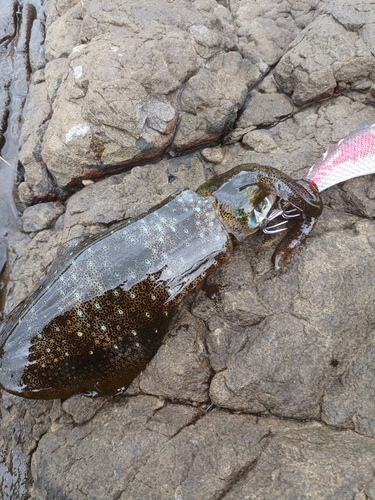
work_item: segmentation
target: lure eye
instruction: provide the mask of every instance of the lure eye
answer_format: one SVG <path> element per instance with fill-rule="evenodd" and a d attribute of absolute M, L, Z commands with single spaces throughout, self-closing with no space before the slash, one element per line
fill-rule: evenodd
<path fill-rule="evenodd" d="M 274 203 L 275 199 L 275 195 L 269 195 L 260 202 L 253 210 L 250 214 L 248 220 L 248 225 L 250 229 L 254 229 L 258 227 L 264 220 L 267 216 Z"/>

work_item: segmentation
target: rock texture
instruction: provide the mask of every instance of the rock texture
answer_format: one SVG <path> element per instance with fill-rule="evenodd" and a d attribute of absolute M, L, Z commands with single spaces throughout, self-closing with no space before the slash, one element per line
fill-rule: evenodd
<path fill-rule="evenodd" d="M 1 418 L 0 497 L 23 499 L 219 500 L 256 499 L 322 499 L 375 500 L 375 394 L 374 180 L 370 175 L 333 187 L 323 194 L 325 210 L 303 250 L 284 272 L 274 273 L 270 258 L 279 238 L 256 234 L 236 247 L 233 257 L 182 305 L 159 352 L 122 397 L 89 400 L 80 394 L 62 402 L 25 401 L 3 392 L 0 407 Z M 72 0 L 48 0 L 33 25 L 29 40 L 45 35 L 45 65 L 43 48 L 32 52 L 32 81 L 21 140 L 20 159 L 27 173 L 17 192 L 25 207 L 19 230 L 9 236 L 7 313 L 32 291 L 62 248 L 126 218 L 140 214 L 182 187 L 196 188 L 208 178 L 247 161 L 274 166 L 299 179 L 328 147 L 365 123 L 375 123 L 374 9 L 371 0 L 307 0 L 299 2 L 248 0 L 219 1 L 205 0 L 80 2 Z"/>

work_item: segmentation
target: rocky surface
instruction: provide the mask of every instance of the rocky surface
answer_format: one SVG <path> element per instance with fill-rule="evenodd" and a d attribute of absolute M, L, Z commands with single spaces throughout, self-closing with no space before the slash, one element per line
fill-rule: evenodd
<path fill-rule="evenodd" d="M 235 248 L 232 258 L 182 305 L 159 352 L 122 397 L 91 399 L 78 395 L 64 401 L 28 401 L 3 393 L 0 406 L 1 426 L 0 484 L 3 498 L 38 499 L 281 499 L 375 499 L 375 370 L 375 293 L 374 289 L 375 205 L 374 179 L 370 176 L 349 181 L 324 193 L 324 212 L 306 246 L 284 272 L 274 273 L 270 259 L 278 239 L 256 234 Z M 7 313 L 33 289 L 63 246 L 146 210 L 184 186 L 195 189 L 207 179 L 245 161 L 274 166 L 298 179 L 330 145 L 365 123 L 374 123 L 374 9 L 370 0 L 340 2 L 317 0 L 296 2 L 248 0 L 220 1 L 207 0 L 79 2 L 72 0 L 48 0 L 35 21 L 29 38 L 38 40 L 46 30 L 45 68 L 42 48 L 33 49 L 32 80 L 19 154 L 27 175 L 17 190 L 26 207 L 20 222 L 21 230 L 10 235 L 8 256 L 10 276 L 6 307 Z"/>

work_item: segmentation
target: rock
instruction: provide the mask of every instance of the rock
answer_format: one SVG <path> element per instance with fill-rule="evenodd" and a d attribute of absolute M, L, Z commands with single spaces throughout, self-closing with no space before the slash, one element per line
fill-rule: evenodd
<path fill-rule="evenodd" d="M 234 129 L 229 132 L 223 139 L 223 143 L 227 145 L 232 144 L 234 144 L 242 139 L 244 135 L 245 135 L 249 132 L 250 132 L 256 128 L 255 126 L 249 126 L 244 129 L 240 128 Z"/>
<path fill-rule="evenodd" d="M 349 31 L 362 31 L 362 28 L 366 29 L 371 27 L 371 26 L 375 21 L 375 14 L 372 8 L 371 0 L 364 0 L 361 4 L 361 8 L 358 10 L 356 3 L 346 0 L 338 3 L 333 0 L 329 0 L 325 6 L 326 11 L 330 13 L 333 17 Z"/>
<path fill-rule="evenodd" d="M 246 128 L 253 125 L 256 126 L 263 126 L 270 125 L 293 113 L 294 107 L 288 98 L 288 97 L 283 94 L 275 93 L 263 94 L 258 92 L 250 93 L 250 98 L 244 107 L 240 117 L 236 124 L 236 128 Z"/>
<path fill-rule="evenodd" d="M 69 69 L 69 63 L 68 59 L 62 58 L 58 59 L 55 59 L 46 64 L 45 69 L 45 79 L 49 101 L 53 105 L 55 99 L 59 88 L 65 76 Z"/>
<path fill-rule="evenodd" d="M 55 221 L 64 211 L 63 205 L 59 202 L 50 202 L 48 203 L 43 203 L 26 208 L 22 216 L 22 228 L 25 233 L 34 232 L 46 229 L 52 226 Z"/>
<path fill-rule="evenodd" d="M 269 131 L 261 131 L 256 130 L 249 132 L 243 137 L 242 142 L 246 145 L 258 152 L 263 153 L 269 152 L 271 150 L 277 147 L 277 146 L 270 133 L 266 133 Z"/>
<path fill-rule="evenodd" d="M 50 413 L 53 402 L 22 401 L 7 394 L 2 394 L 1 405 L 1 430 L 0 441 L 1 449 L 5 451 L 0 458 L 0 468 L 1 472 L 0 485 L 3 498 L 7 497 L 21 499 L 28 497 L 30 490 L 30 480 L 28 474 L 30 467 L 30 455 L 36 444 L 49 427 L 50 423 Z M 6 459 L 10 456 L 14 458 L 10 462 Z"/>
<path fill-rule="evenodd" d="M 206 331 L 203 324 L 199 322 L 189 314 L 185 315 L 178 319 L 175 329 L 171 333 L 172 337 L 165 342 L 140 378 L 139 386 L 141 391 L 145 393 L 158 395 L 168 399 L 193 401 L 203 403 L 208 401 L 208 383 L 211 375 L 211 371 L 205 347 L 205 335 Z"/>
<path fill-rule="evenodd" d="M 29 47 L 29 42 L 33 23 L 36 17 L 36 9 L 34 5 L 30 3 L 25 3 L 23 6 L 22 13 L 21 22 L 17 39 L 16 46 L 16 50 L 19 52 L 27 52 Z"/>
<path fill-rule="evenodd" d="M 218 51 L 233 47 L 233 33 L 220 29 L 222 20 L 226 22 L 222 6 L 219 10 L 215 2 L 191 4 L 185 0 L 180 0 L 173 9 L 168 2 L 158 2 L 158 6 L 150 10 L 147 2 L 140 3 L 132 10 L 128 4 L 109 8 L 103 18 L 98 2 L 91 2 L 87 8 L 78 3 L 48 25 L 46 36 L 46 56 L 47 60 L 46 79 L 50 97 L 53 101 L 53 114 L 44 136 L 41 155 L 52 175 L 62 187 L 77 187 L 84 180 L 119 171 L 125 167 L 158 158 L 173 143 L 173 150 L 180 152 L 204 144 L 218 140 L 234 121 L 247 93 L 247 89 L 260 78 L 259 71 L 235 51 L 214 56 Z M 58 58 L 66 58 L 69 66 L 53 62 Z M 113 20 L 126 27 L 120 32 L 115 29 Z M 33 191 L 23 198 L 38 198 L 39 193 Z M 203 83 L 208 77 L 211 81 L 208 93 Z M 179 125 L 176 131 L 179 106 L 181 110 Z M 209 58 L 204 67 L 200 68 L 203 61 Z M 141 31 L 142 37 L 133 36 Z M 99 14 L 102 23 L 96 22 Z M 141 42 L 146 36 L 147 44 Z"/>
<path fill-rule="evenodd" d="M 81 0 L 55 0 L 57 1 L 49 2 L 43 6 L 43 10 L 45 14 L 46 18 L 47 26 L 49 26 L 55 21 L 62 16 L 76 5 Z"/>
<path fill-rule="evenodd" d="M 75 225 L 93 226 L 97 224 L 107 224 L 127 218 L 135 217 L 161 202 L 169 196 L 187 185 L 197 188 L 206 180 L 202 164 L 197 156 L 193 157 L 180 157 L 178 166 L 173 166 L 174 160 L 162 161 L 156 170 L 152 164 L 133 168 L 130 173 L 120 174 L 90 185 L 75 194 L 68 200 L 64 224 L 65 235 L 69 233 Z M 173 182 L 170 181 L 168 170 L 173 170 Z M 112 200 L 109 207 L 108 199 Z M 91 203 L 94 198 L 96 203 Z"/>
<path fill-rule="evenodd" d="M 30 36 L 29 47 L 29 59 L 32 72 L 34 72 L 44 67 L 46 63 L 45 57 L 44 44 L 45 33 L 44 24 L 40 19 L 35 19 L 33 23 Z"/>
<path fill-rule="evenodd" d="M 63 402 L 62 407 L 66 414 L 71 416 L 74 423 L 80 425 L 81 425 L 91 420 L 100 410 L 105 404 L 104 398 L 88 398 L 84 396 L 80 395 L 76 395 Z"/>
<path fill-rule="evenodd" d="M 4 91 L 0 93 L 0 151 L 5 144 L 5 140 L 4 133 L 6 130 L 7 126 L 7 122 L 9 114 L 9 108 L 8 110 L 7 106 L 9 103 L 9 95 L 7 91 Z"/>
<path fill-rule="evenodd" d="M 250 416 L 231 415 L 223 412 L 213 412 L 203 417 L 193 426 L 187 426 L 199 416 L 196 411 L 176 405 L 164 407 L 159 399 L 144 396 L 116 403 L 109 414 L 109 407 L 103 410 L 83 426 L 72 428 L 64 427 L 43 437 L 33 458 L 33 473 L 38 475 L 36 482 L 36 493 L 41 500 L 48 497 L 48 492 L 59 490 L 63 496 L 75 495 L 79 499 L 87 497 L 98 498 L 117 496 L 122 499 L 139 498 L 170 498 L 178 494 L 198 499 L 216 498 L 229 487 L 233 472 L 237 474 L 255 462 L 264 446 L 262 439 L 268 434 L 268 430 L 254 425 L 255 418 Z M 65 450 L 70 450 L 67 462 L 68 469 L 64 475 L 59 474 L 59 456 L 65 455 Z M 212 466 L 209 457 L 219 445 L 221 451 L 219 460 Z M 82 476 L 80 469 L 85 462 L 90 462 L 91 475 Z M 116 470 L 117 481 L 110 486 L 107 479 Z M 93 463 L 91 454 L 93 450 L 98 460 Z M 101 432 L 94 435 L 97 426 L 101 426 Z M 39 475 L 43 469 L 48 474 Z M 73 465 L 80 456 L 79 464 Z M 236 440 L 231 444 L 234 434 Z"/>
<path fill-rule="evenodd" d="M 329 406 L 324 390 L 340 380 L 359 355 L 353 344 L 360 343 L 369 356 L 373 349 L 370 332 L 373 328 L 375 317 L 371 305 L 374 298 L 371 293 L 363 301 L 362 292 L 358 290 L 359 283 L 368 291 L 373 269 L 372 254 L 373 228 L 371 222 L 361 223 L 359 232 L 350 216 L 336 218 L 328 211 L 323 217 L 318 238 L 311 241 L 301 260 L 295 263 L 295 277 L 289 272 L 282 276 L 269 277 L 267 282 L 275 280 L 271 286 L 263 281 L 264 265 L 258 252 L 262 247 L 259 243 L 251 260 L 256 288 L 259 295 L 242 303 L 243 317 L 252 313 L 259 307 L 259 300 L 263 305 L 263 315 L 268 309 L 273 314 L 261 322 L 252 320 L 246 323 L 247 336 L 240 338 L 232 347 L 222 350 L 233 331 L 233 316 L 229 316 L 221 304 L 230 290 L 224 284 L 221 301 L 210 305 L 201 301 L 200 305 L 214 321 L 215 329 L 210 326 L 211 331 L 208 344 L 215 357 L 215 367 L 227 367 L 212 378 L 210 393 L 212 399 L 217 405 L 254 412 L 269 411 L 275 414 L 293 418 L 320 418 L 322 399 Z M 367 428 L 366 435 L 372 435 L 375 429 L 371 411 L 365 415 L 361 412 L 361 429 Z M 372 394 L 364 386 L 359 398 L 363 404 L 372 404 Z M 229 273 L 232 264 L 242 277 L 244 273 L 235 260 L 225 269 Z M 364 357 L 361 365 L 369 377 L 368 359 Z M 360 248 L 357 264 L 353 259 L 353 248 Z M 332 406 L 338 401 L 333 398 L 330 411 L 333 416 L 339 409 Z M 333 288 L 326 289 L 327 280 L 334 281 Z M 296 296 L 296 285 L 301 293 L 300 298 Z M 353 387 L 353 394 L 359 394 L 358 388 Z M 344 254 L 352 256 L 347 262 L 344 258 Z M 237 303 L 233 302 L 233 311 L 238 309 Z M 219 333 L 216 326 L 219 322 L 222 326 Z M 354 416 L 356 412 L 354 403 L 351 407 Z M 345 408 L 346 395 L 341 401 Z M 339 230 L 340 225 L 349 229 Z M 360 265 L 361 273 L 356 272 Z M 353 313 L 360 310 L 360 315 Z"/>
<path fill-rule="evenodd" d="M 223 497 L 226 500 L 236 500 L 240 498 L 266 498 L 272 500 L 280 498 L 307 498 L 307 490 L 312 498 L 336 498 L 347 499 L 356 498 L 361 492 L 371 476 L 371 456 L 374 452 L 372 441 L 354 433 L 343 432 L 339 433 L 333 429 L 312 423 L 305 425 L 269 419 L 269 430 L 272 437 L 264 453 L 253 469 L 246 472 Z M 299 480 L 295 481 L 296 476 Z"/>
<path fill-rule="evenodd" d="M 319 2 L 315 0 L 310 0 L 289 5 L 280 0 L 275 1 L 269 0 L 261 3 L 254 0 L 243 1 L 236 0 L 230 4 L 238 29 L 239 45 L 245 57 L 258 67 L 263 74 L 268 73 L 269 68 L 277 63 L 290 43 L 294 40 L 301 28 L 305 27 L 313 18 L 315 9 Z"/>
<path fill-rule="evenodd" d="M 2 4 L 2 14 L 0 24 L 0 44 L 2 44 L 6 41 L 11 39 L 15 37 L 16 31 L 16 25 L 15 21 L 16 19 L 15 15 L 17 10 L 18 3 L 14 0 L 5 0 Z"/>
<path fill-rule="evenodd" d="M 6 131 L 8 125 L 9 107 L 10 100 L 9 91 L 9 87 L 11 83 L 12 67 L 11 61 L 6 52 L 2 54 L 0 51 L 0 152 L 5 143 L 5 139 L 4 134 Z"/>
<path fill-rule="evenodd" d="M 201 152 L 202 156 L 208 161 L 215 164 L 220 164 L 223 160 L 223 152 L 221 148 L 205 148 L 201 150 Z"/>
<path fill-rule="evenodd" d="M 355 32 L 346 30 L 344 26 L 336 22 L 331 16 L 323 15 L 315 19 L 294 41 L 287 53 L 282 57 L 275 70 L 275 79 L 280 88 L 286 93 L 291 95 L 295 104 L 299 106 L 315 100 L 331 96 L 339 82 L 345 82 L 352 83 L 368 77 L 373 77 L 374 57 L 360 36 Z M 339 46 L 341 51 L 336 51 Z"/>
<path fill-rule="evenodd" d="M 26 401 L 3 392 L 0 404 L 1 419 L 0 494 L 4 498 L 140 499 L 337 498 L 361 500 L 375 498 L 373 471 L 375 425 L 373 369 L 375 317 L 374 302 L 375 190 L 372 175 L 343 183 L 323 192 L 324 211 L 306 245 L 283 272 L 274 273 L 270 258 L 281 236 L 253 235 L 235 247 L 233 257 L 183 303 L 159 352 L 122 397 L 90 399 L 77 395 L 62 402 Z M 18 191 L 23 203 L 34 204 L 23 214 L 36 229 L 39 209 L 54 206 L 50 198 L 35 206 L 37 200 L 62 194 L 57 185 L 66 186 L 66 210 L 46 229 L 47 217 L 37 232 L 9 234 L 7 313 L 36 287 L 58 254 L 70 250 L 78 240 L 97 234 L 120 221 L 140 215 L 183 187 L 196 189 L 212 175 L 224 173 L 238 164 L 251 162 L 277 167 L 298 180 L 329 146 L 364 124 L 375 123 L 372 49 L 375 37 L 372 2 L 306 0 L 299 2 L 241 0 L 151 1 L 111 2 L 45 1 L 48 64 L 34 73 L 20 145 L 26 173 Z M 0 59 L 5 103 L 8 58 Z M 342 92 L 321 102 L 319 96 Z M 315 101 L 298 111 L 294 105 Z"/>
<path fill-rule="evenodd" d="M 42 143 L 46 128 L 46 122 L 50 119 L 51 107 L 48 97 L 45 81 L 38 84 L 30 85 L 29 96 L 25 111 L 26 118 L 20 139 L 21 148 L 19 158 L 23 165 L 27 165 L 25 179 L 19 186 L 19 198 L 25 203 L 29 204 L 33 202 L 36 197 L 40 200 L 52 198 L 55 191 L 55 185 L 44 164 L 41 155 Z"/>
<path fill-rule="evenodd" d="M 220 54 L 188 81 L 181 95 L 181 108 L 183 112 L 180 117 L 179 127 L 173 142 L 173 150 L 180 151 L 187 147 L 192 148 L 209 141 L 214 142 L 222 136 L 224 131 L 232 125 L 237 117 L 237 113 L 244 103 L 248 88 L 252 86 L 260 76 L 256 68 L 245 60 L 236 52 L 230 52 L 226 54 Z"/>
<path fill-rule="evenodd" d="M 45 56 L 47 61 L 58 58 L 65 57 L 70 53 L 74 46 L 79 45 L 80 41 L 80 30 L 83 16 L 85 12 L 85 6 L 80 2 L 74 2 L 75 5 L 73 5 L 62 15 L 55 20 L 52 24 L 47 27 L 45 39 Z"/>

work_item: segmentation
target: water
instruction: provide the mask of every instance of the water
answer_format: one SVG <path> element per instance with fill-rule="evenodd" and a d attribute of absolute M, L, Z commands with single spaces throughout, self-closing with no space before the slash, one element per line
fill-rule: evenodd
<path fill-rule="evenodd" d="M 0 10 L 2 14 L 0 18 L 0 152 L 0 160 L 0 320 L 4 306 L 5 276 L 4 270 L 7 258 L 7 238 L 10 233 L 17 230 L 17 222 L 18 212 L 13 199 L 12 192 L 17 172 L 19 140 L 23 119 L 23 111 L 27 97 L 30 75 L 30 69 L 27 52 L 30 29 L 31 23 L 41 6 L 40 0 L 33 0 L 26 2 L 34 5 L 29 12 L 29 23 L 23 14 L 25 9 L 26 1 L 0 0 Z"/>

